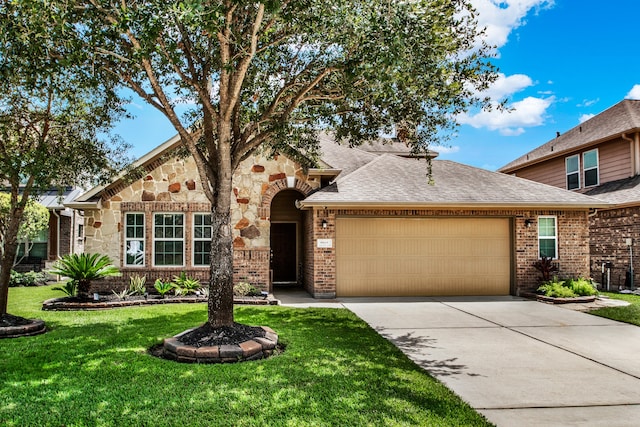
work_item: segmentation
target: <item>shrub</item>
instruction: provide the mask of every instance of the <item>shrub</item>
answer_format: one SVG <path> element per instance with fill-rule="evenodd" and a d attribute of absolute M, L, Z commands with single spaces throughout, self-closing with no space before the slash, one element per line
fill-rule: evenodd
<path fill-rule="evenodd" d="M 553 262 L 552 258 L 547 257 L 543 257 L 531 265 L 538 270 L 541 274 L 541 280 L 544 282 L 550 281 L 552 279 L 551 274 L 558 271 L 558 266 Z"/>
<path fill-rule="evenodd" d="M 146 292 L 146 276 L 132 275 L 130 279 L 129 291 L 130 295 L 144 295 Z"/>
<path fill-rule="evenodd" d="M 179 276 L 174 276 L 175 292 L 176 295 L 187 295 L 190 293 L 194 293 L 201 288 L 201 284 L 197 279 L 187 276 L 183 270 Z"/>
<path fill-rule="evenodd" d="M 46 277 L 45 273 L 32 271 L 24 273 L 16 272 L 15 270 L 11 270 L 10 275 L 9 287 L 30 286 L 37 286 L 46 282 Z"/>
<path fill-rule="evenodd" d="M 54 287 L 51 289 L 64 292 L 67 295 L 71 297 L 75 296 L 77 292 L 77 286 L 78 284 L 76 280 L 68 280 L 62 287 L 58 286 L 59 287 Z"/>
<path fill-rule="evenodd" d="M 577 279 L 571 279 L 567 280 L 565 285 L 571 288 L 577 295 L 582 296 L 590 296 L 598 294 L 597 290 L 592 283 L 588 280 L 583 278 Z"/>
<path fill-rule="evenodd" d="M 175 287 L 174 283 L 170 282 L 165 282 L 161 279 L 156 279 L 155 284 L 154 282 L 154 287 L 162 297 L 165 297 L 165 294 Z"/>
<path fill-rule="evenodd" d="M 112 291 L 116 297 L 120 300 L 126 300 L 127 296 L 132 295 L 130 290 L 127 287 L 120 292 L 116 292 L 115 290 Z"/>
<path fill-rule="evenodd" d="M 240 282 L 233 286 L 233 294 L 240 297 L 249 296 L 258 296 L 261 294 L 259 290 L 247 282 Z"/>
<path fill-rule="evenodd" d="M 103 278 L 109 276 L 120 276 L 118 268 L 111 264 L 111 261 L 108 256 L 97 254 L 83 254 L 72 254 L 66 255 L 56 262 L 50 272 L 52 274 L 64 276 L 77 281 L 77 297 L 85 299 L 89 299 L 89 290 L 91 281 Z"/>
<path fill-rule="evenodd" d="M 597 291 L 593 285 L 589 280 L 583 278 L 575 279 L 560 280 L 556 277 L 551 280 L 546 282 L 538 288 L 538 291 L 549 297 L 564 298 L 570 298 L 580 296 L 587 296 L 596 295 Z"/>

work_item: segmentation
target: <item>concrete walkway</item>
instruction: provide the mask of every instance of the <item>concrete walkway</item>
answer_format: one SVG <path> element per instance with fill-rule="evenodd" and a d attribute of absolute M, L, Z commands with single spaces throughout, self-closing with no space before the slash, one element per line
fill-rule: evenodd
<path fill-rule="evenodd" d="M 441 381 L 497 426 L 635 426 L 640 424 L 640 328 L 561 307 L 513 297 L 423 298 L 344 298 L 329 301 L 315 300 L 303 292 L 275 292 L 283 305 L 298 306 L 346 307 L 360 317 L 432 375 Z"/>

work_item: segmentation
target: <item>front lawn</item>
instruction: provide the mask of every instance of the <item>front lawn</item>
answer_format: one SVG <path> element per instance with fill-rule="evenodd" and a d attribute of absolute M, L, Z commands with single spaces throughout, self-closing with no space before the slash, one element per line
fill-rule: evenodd
<path fill-rule="evenodd" d="M 590 314 L 592 314 L 603 317 L 640 326 L 640 296 L 632 294 L 623 294 L 604 292 L 600 293 L 613 299 L 617 299 L 630 302 L 631 305 L 619 307 L 606 307 L 591 311 Z"/>
<path fill-rule="evenodd" d="M 440 383 L 426 374 L 398 350 L 349 311 L 336 309 L 299 309 L 279 307 L 236 307 L 236 320 L 243 323 L 273 327 L 286 347 L 284 353 L 263 361 L 220 365 L 199 365 L 181 364 L 151 357 L 146 350 L 163 339 L 205 321 L 205 304 L 183 304 L 114 309 L 109 311 L 49 312 L 39 310 L 43 300 L 61 295 L 47 287 L 10 289 L 10 314 L 45 320 L 50 330 L 41 336 L 0 340 L 0 425 L 128 426 L 317 426 L 410 425 L 433 426 L 490 425 L 487 421 Z"/>

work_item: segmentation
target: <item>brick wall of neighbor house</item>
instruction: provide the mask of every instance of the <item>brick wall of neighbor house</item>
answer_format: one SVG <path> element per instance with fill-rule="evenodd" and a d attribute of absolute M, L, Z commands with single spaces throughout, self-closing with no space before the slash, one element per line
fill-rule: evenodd
<path fill-rule="evenodd" d="M 313 294 L 313 287 L 315 279 L 314 273 L 315 271 L 315 244 L 316 240 L 312 237 L 315 236 L 314 225 L 317 219 L 315 217 L 315 211 L 309 211 L 304 217 L 303 228 L 303 232 L 306 237 L 304 240 L 303 273 L 303 286 L 305 290 L 311 294 Z"/>
<path fill-rule="evenodd" d="M 100 210 L 85 210 L 85 252 L 107 254 L 124 273 L 117 283 L 128 283 L 128 277 L 132 274 L 147 275 L 147 286 L 151 289 L 156 278 L 170 279 L 184 270 L 189 275 L 207 282 L 209 269 L 205 266 L 192 267 L 191 252 L 192 212 L 205 213 L 210 211 L 210 204 L 204 193 L 193 158 L 175 158 L 163 159 L 151 165 L 140 179 L 121 185 L 104 193 Z M 296 176 L 295 188 L 303 194 L 308 195 L 317 184 L 310 182 L 299 166 L 284 156 L 267 157 L 260 152 L 240 163 L 233 178 L 232 212 L 231 219 L 233 230 L 234 262 L 234 281 L 246 281 L 263 290 L 268 290 L 270 286 L 269 262 L 270 244 L 270 204 L 273 197 L 280 191 L 287 189 L 287 176 Z M 152 254 L 153 214 L 158 212 L 173 213 L 185 212 L 185 267 L 154 267 Z M 124 267 L 124 215 L 128 212 L 145 213 L 146 249 L 144 267 Z M 117 286 L 116 282 L 106 281 L 95 285 L 101 291 Z"/>
<path fill-rule="evenodd" d="M 625 208 L 599 211 L 596 215 L 590 218 L 591 252 L 591 276 L 604 287 L 607 281 L 603 279 L 602 264 L 609 262 L 613 264 L 610 274 L 610 290 L 617 290 L 621 287 L 625 287 L 626 275 L 631 257 L 630 250 L 626 243 L 626 239 L 632 238 L 634 281 L 634 286 L 640 285 L 640 207 Z"/>
<path fill-rule="evenodd" d="M 502 217 L 513 218 L 514 228 L 514 287 L 516 295 L 535 290 L 539 284 L 539 273 L 532 265 L 538 258 L 537 217 L 541 215 L 556 215 L 558 222 L 559 258 L 557 262 L 560 269 L 559 275 L 567 277 L 587 277 L 589 273 L 589 239 L 588 216 L 586 211 L 517 210 L 459 210 L 455 211 L 437 210 L 351 210 L 313 209 L 313 288 L 310 292 L 317 297 L 333 297 L 336 293 L 335 221 L 338 216 L 406 217 Z M 317 248 L 317 239 L 333 239 L 333 248 Z M 527 219 L 533 220 L 533 224 L 529 227 L 524 224 Z M 322 227 L 322 219 L 327 219 L 327 228 Z"/>

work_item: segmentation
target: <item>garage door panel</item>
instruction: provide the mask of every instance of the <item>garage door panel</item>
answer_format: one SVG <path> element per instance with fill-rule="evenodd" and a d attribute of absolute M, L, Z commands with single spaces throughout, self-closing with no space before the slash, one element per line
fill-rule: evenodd
<path fill-rule="evenodd" d="M 511 277 L 511 237 L 509 219 L 503 218 L 339 218 L 337 222 L 336 251 L 337 261 L 337 293 L 341 296 L 375 295 L 380 296 L 419 295 L 503 295 L 509 293 Z"/>

